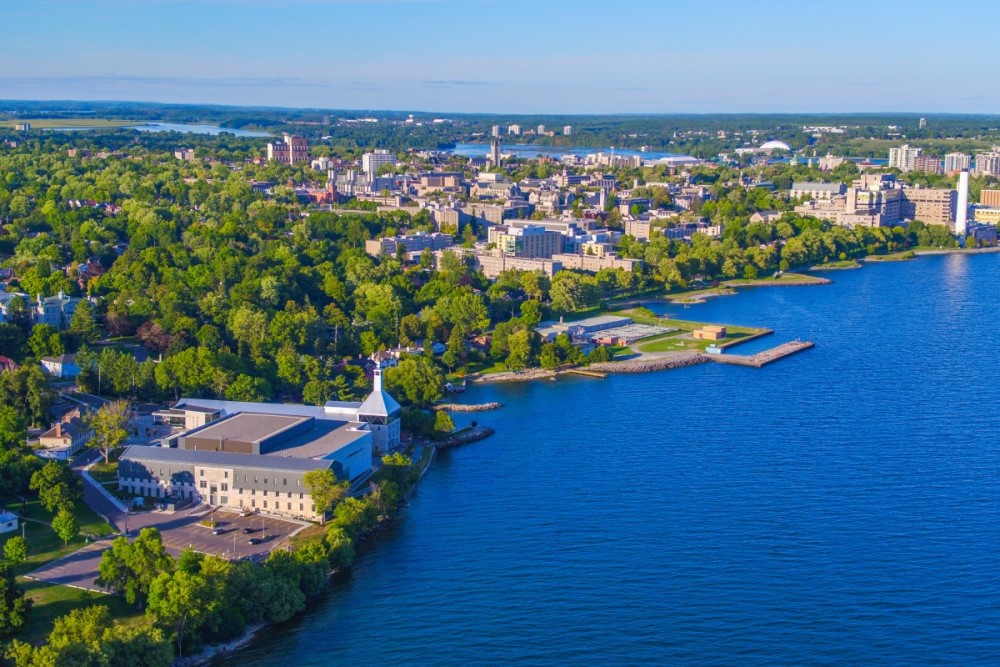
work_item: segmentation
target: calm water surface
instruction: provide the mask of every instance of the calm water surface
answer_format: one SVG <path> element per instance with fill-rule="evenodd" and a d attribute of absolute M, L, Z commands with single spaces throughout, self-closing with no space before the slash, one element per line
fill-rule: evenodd
<path fill-rule="evenodd" d="M 698 320 L 769 326 L 779 331 L 765 345 L 799 337 L 815 341 L 818 347 L 762 370 L 712 364 L 659 374 L 474 388 L 468 401 L 500 400 L 504 410 L 474 416 L 498 429 L 493 438 L 438 457 L 398 524 L 363 552 L 349 578 L 335 586 L 310 613 L 269 633 L 233 658 L 231 665 L 492 665 L 496 664 L 887 665 L 996 665 L 1000 660 L 1000 426 L 995 407 L 1000 378 L 996 352 L 1000 255 L 934 257 L 831 274 L 832 286 L 749 290 L 699 306 L 665 308 L 671 314 Z"/>

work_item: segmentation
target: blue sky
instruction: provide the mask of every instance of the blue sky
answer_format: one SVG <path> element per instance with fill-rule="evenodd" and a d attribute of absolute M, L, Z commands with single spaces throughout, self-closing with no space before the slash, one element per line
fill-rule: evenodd
<path fill-rule="evenodd" d="M 1000 113 L 1000 90 L 990 73 L 997 59 L 988 28 L 1000 21 L 1000 4 L 994 0 L 966 0 L 960 3 L 893 0 L 756 0 L 619 0 L 4 0 L 0 9 L 0 99 L 92 99 L 303 107 L 516 113 L 761 112 L 882 111 Z"/>

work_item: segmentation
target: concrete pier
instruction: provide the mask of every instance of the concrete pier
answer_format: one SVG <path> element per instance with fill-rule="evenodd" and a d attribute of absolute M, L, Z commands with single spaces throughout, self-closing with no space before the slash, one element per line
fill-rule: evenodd
<path fill-rule="evenodd" d="M 759 368 L 807 349 L 814 347 L 814 343 L 806 341 L 797 340 L 788 342 L 752 355 L 718 354 L 705 355 L 708 360 L 715 362 L 754 367 Z"/>

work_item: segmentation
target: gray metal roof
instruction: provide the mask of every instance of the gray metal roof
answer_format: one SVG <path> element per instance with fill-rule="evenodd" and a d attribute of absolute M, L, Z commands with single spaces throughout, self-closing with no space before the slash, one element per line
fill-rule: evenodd
<path fill-rule="evenodd" d="M 332 464 L 332 460 L 301 458 L 282 456 L 270 456 L 211 451 L 187 450 L 149 446 L 131 445 L 122 453 L 121 461 L 151 461 L 167 463 L 181 463 L 202 465 L 256 468 L 263 470 L 284 470 L 301 472 L 329 468 Z"/>

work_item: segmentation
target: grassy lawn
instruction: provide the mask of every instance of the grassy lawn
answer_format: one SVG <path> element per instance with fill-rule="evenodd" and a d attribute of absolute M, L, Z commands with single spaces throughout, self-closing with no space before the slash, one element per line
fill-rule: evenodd
<path fill-rule="evenodd" d="M 18 639 L 37 645 L 43 643 L 52 629 L 55 619 L 68 613 L 76 608 L 91 604 L 99 604 L 108 606 L 113 619 L 128 623 L 142 617 L 143 613 L 129 604 L 122 597 L 84 591 L 70 587 L 23 579 L 20 584 L 34 603 L 26 625 L 17 636 Z"/>
<path fill-rule="evenodd" d="M 824 281 L 817 277 L 803 274 L 786 272 L 776 278 L 772 277 L 765 277 L 752 280 L 742 279 L 729 280 L 722 283 L 725 286 L 735 287 L 742 286 L 756 286 L 768 284 L 810 284 L 823 283 Z"/>
<path fill-rule="evenodd" d="M 26 574 L 52 561 L 72 553 L 86 544 L 86 535 L 107 536 L 114 532 L 111 526 L 81 503 L 74 511 L 81 533 L 66 545 L 47 524 L 51 522 L 52 515 L 45 511 L 38 500 L 33 500 L 22 510 L 20 501 L 7 499 L 3 503 L 4 508 L 32 520 L 22 522 L 24 535 L 28 543 L 29 553 L 27 560 L 15 568 L 16 574 Z M 21 530 L 0 537 L 0 554 L 8 538 L 21 534 Z"/>
<path fill-rule="evenodd" d="M 467 375 L 448 375 L 447 380 L 460 380 L 471 374 L 486 374 L 504 372 L 508 370 L 504 361 L 498 361 L 488 360 L 488 361 L 469 365 Z"/>
<path fill-rule="evenodd" d="M 816 269 L 848 269 L 859 268 L 861 265 L 856 260 L 848 259 L 849 260 L 836 261 L 819 264 L 812 268 Z"/>
<path fill-rule="evenodd" d="M 118 467 L 118 458 L 123 450 L 119 450 L 112 453 L 109 463 L 105 464 L 102 458 L 92 466 L 89 472 L 92 477 L 100 483 L 117 481 Z"/>
<path fill-rule="evenodd" d="M 865 261 L 872 262 L 884 262 L 907 261 L 915 258 L 914 252 L 911 250 L 904 251 L 882 255 L 869 255 L 865 257 Z"/>
<path fill-rule="evenodd" d="M 50 119 L 31 119 L 0 121 L 0 127 L 14 128 L 16 124 L 24 122 L 29 123 L 33 129 L 72 128 L 95 128 L 118 127 L 143 124 L 142 122 L 93 118 L 82 118 Z"/>

